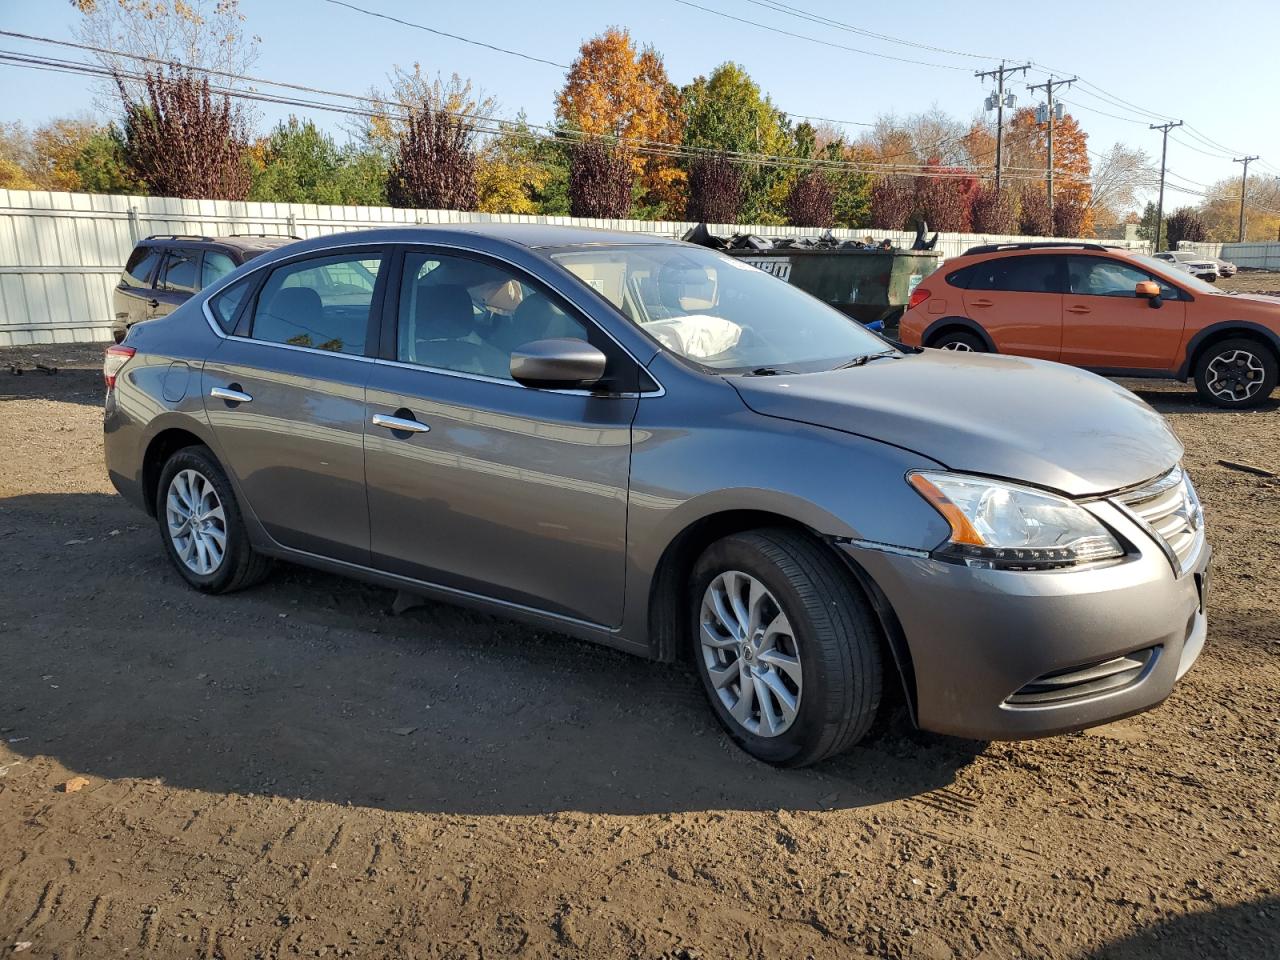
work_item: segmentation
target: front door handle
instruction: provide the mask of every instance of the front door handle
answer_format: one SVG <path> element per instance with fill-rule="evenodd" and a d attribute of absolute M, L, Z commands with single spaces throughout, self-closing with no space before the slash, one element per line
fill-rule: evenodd
<path fill-rule="evenodd" d="M 413 419 L 383 414 L 375 414 L 372 418 L 372 424 L 395 432 L 416 433 L 425 433 L 431 431 L 429 426 Z"/>
<path fill-rule="evenodd" d="M 1081 305 L 1074 305 L 1066 308 L 1067 312 L 1075 314 L 1086 314 L 1091 313 L 1091 308 Z"/>
<path fill-rule="evenodd" d="M 223 400 L 229 403 L 248 403 L 254 400 L 252 396 L 240 390 L 224 387 L 213 387 L 210 391 L 210 397 Z"/>

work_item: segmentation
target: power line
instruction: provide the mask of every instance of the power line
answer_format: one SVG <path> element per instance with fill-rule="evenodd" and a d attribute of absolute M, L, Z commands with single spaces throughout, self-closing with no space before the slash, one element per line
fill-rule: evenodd
<path fill-rule="evenodd" d="M 930 45 L 868 30 L 851 24 L 802 10 L 774 0 L 746 0 L 757 6 L 800 19 L 826 26 L 834 27 L 858 35 L 928 51 L 989 61 L 1000 58 L 993 55 L 978 54 Z"/>
<path fill-rule="evenodd" d="M 684 159 L 691 159 L 721 152 L 736 162 L 783 169 L 809 169 L 819 167 L 855 173 L 947 179 L 984 179 L 987 175 L 980 170 L 960 168 L 937 170 L 918 164 L 893 164 L 880 161 L 849 161 L 715 150 L 630 138 L 616 138 L 638 154 Z M 46 71 L 145 81 L 146 74 L 117 70 L 85 63 L 0 50 L 0 63 Z M 479 134 L 512 134 L 536 140 L 576 143 L 590 138 L 584 134 L 529 124 L 523 131 L 516 122 L 474 114 L 461 114 L 439 111 L 451 116 L 463 117 Z M 347 105 L 241 89 L 210 85 L 211 92 L 232 98 L 333 112 L 362 117 L 383 116 L 380 112 Z M 373 102 L 369 97 L 325 91 L 326 95 L 346 97 L 358 101 Z M 193 71 L 211 73 L 219 72 L 186 65 Z M 1034 179 L 1015 174 L 1014 179 Z M 537 134 L 533 130 L 546 130 L 547 134 Z M 276 82 L 258 79 L 261 83 L 272 84 Z M 400 104 L 388 103 L 392 107 L 405 107 Z"/>
<path fill-rule="evenodd" d="M 569 65 L 548 60 L 528 54 L 462 36 L 372 10 L 357 6 L 344 0 L 326 0 L 324 1 L 372 17 L 389 21 L 404 26 L 420 30 L 500 53 L 562 69 L 569 69 Z"/>
<path fill-rule="evenodd" d="M 875 51 L 852 47 L 819 38 L 793 32 L 704 6 L 691 0 L 674 0 L 676 3 L 726 19 L 774 33 L 861 55 L 917 65 L 954 70 L 964 70 L 965 68 L 953 65 L 902 57 Z"/>
<path fill-rule="evenodd" d="M 347 99 L 362 103 L 410 110 L 412 105 L 367 94 L 353 94 L 181 63 L 100 47 L 9 31 L 0 30 L 0 35 L 89 51 L 105 56 L 121 57 L 151 64 L 179 67 L 203 74 L 323 96 Z M 620 138 L 621 142 L 666 150 L 681 150 L 680 156 L 691 157 L 719 153 L 748 162 L 759 162 L 765 159 L 786 161 L 793 166 L 834 165 L 870 173 L 881 172 L 887 167 L 892 174 L 917 175 L 909 171 L 901 171 L 902 166 L 927 166 L 923 164 L 892 164 L 887 161 L 913 155 L 912 151 L 881 156 L 869 161 L 841 161 L 824 158 L 796 158 L 692 147 L 636 138 Z M 12 65 L 43 68 L 66 73 L 85 73 L 110 79 L 116 72 L 111 68 L 70 60 L 10 52 L 0 54 Z M 305 99 L 282 97 L 257 91 L 242 91 L 228 87 L 219 87 L 214 90 L 221 94 L 255 101 L 325 110 L 366 117 L 380 116 L 379 112 Z M 498 118 L 460 112 L 438 111 L 456 118 L 496 125 L 497 129 L 486 129 L 481 132 L 508 132 L 519 128 L 516 123 Z M 980 170 L 956 169 L 945 173 L 934 171 L 923 175 L 963 177 L 981 176 Z M 576 137 L 545 125 L 527 125 L 532 129 L 546 130 L 562 141 Z M 968 137 L 966 133 L 937 141 L 935 148 Z M 143 80 L 145 74 L 123 74 L 125 79 Z M 1032 168 L 1011 168 L 1023 173 Z M 990 153 L 972 158 L 984 159 Z"/>

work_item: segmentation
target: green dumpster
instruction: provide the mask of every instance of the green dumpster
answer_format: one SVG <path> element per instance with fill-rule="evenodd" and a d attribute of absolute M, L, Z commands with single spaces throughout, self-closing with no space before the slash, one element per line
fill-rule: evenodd
<path fill-rule="evenodd" d="M 939 266 L 940 256 L 936 250 L 911 250 L 864 245 L 853 241 L 840 242 L 828 235 L 810 240 L 780 239 L 740 236 L 725 240 L 713 237 L 703 227 L 690 230 L 682 239 L 719 249 L 803 290 L 864 324 L 882 322 L 887 327 L 896 326 L 916 286 Z"/>
<path fill-rule="evenodd" d="M 783 248 L 768 250 L 725 250 L 725 252 L 796 286 L 865 324 L 881 321 L 888 326 L 894 325 L 903 312 L 915 287 L 939 265 L 939 255 L 933 251 Z"/>

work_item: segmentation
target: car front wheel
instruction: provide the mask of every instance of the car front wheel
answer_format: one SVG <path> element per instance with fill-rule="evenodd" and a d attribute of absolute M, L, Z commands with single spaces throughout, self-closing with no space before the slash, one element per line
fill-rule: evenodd
<path fill-rule="evenodd" d="M 879 626 L 867 602 L 829 551 L 801 533 L 779 529 L 765 529 L 728 536 L 709 547 L 695 566 L 691 607 L 695 661 L 713 711 L 733 740 L 759 760 L 790 767 L 810 765 L 853 746 L 869 729 L 879 705 L 882 682 Z"/>
<path fill-rule="evenodd" d="M 1194 375 L 1197 390 L 1202 398 L 1219 407 L 1240 409 L 1254 406 L 1266 400 L 1276 386 L 1280 368 L 1275 353 L 1259 342 L 1245 338 L 1234 338 L 1215 344 L 1202 353 L 1197 362 Z"/>
<path fill-rule="evenodd" d="M 229 479 L 211 452 L 201 445 L 179 449 L 166 463 L 157 488 L 156 515 L 165 550 L 178 571 L 189 584 L 202 592 L 223 593 L 241 589 L 260 581 L 268 572 L 270 561 L 252 549 Z"/>

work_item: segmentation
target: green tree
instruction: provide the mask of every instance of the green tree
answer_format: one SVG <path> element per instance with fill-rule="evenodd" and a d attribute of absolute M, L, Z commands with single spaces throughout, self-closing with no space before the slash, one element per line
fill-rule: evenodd
<path fill-rule="evenodd" d="M 116 194 L 141 194 L 146 192 L 144 185 L 132 176 L 125 157 L 124 138 L 120 129 L 114 123 L 93 133 L 83 142 L 70 161 L 78 181 L 77 190 L 89 193 Z"/>
<path fill-rule="evenodd" d="M 269 136 L 258 141 L 250 150 L 253 180 L 250 192 L 250 200 L 272 202 L 377 205 L 385 203 L 386 161 L 375 151 L 350 146 L 341 148 L 311 121 L 291 117 L 276 126 Z"/>
<path fill-rule="evenodd" d="M 736 153 L 795 156 L 796 146 L 786 117 L 759 88 L 742 67 L 731 61 L 718 66 L 708 77 L 699 77 L 681 90 L 686 118 L 684 142 L 687 147 L 721 152 L 731 155 Z M 787 191 L 787 170 L 774 165 L 747 161 L 743 166 L 745 188 L 742 215 L 747 222 L 783 223 L 786 219 L 782 207 Z"/>

